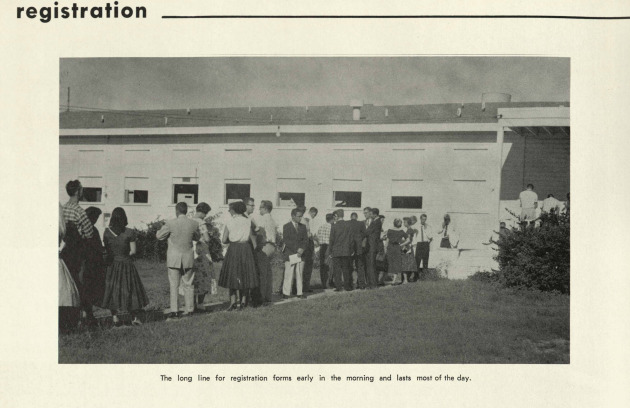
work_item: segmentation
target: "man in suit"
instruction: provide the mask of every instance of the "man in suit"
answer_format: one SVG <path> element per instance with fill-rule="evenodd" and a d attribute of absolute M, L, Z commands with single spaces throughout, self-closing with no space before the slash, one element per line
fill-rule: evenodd
<path fill-rule="evenodd" d="M 171 220 L 167 220 L 160 230 L 155 234 L 158 240 L 168 239 L 167 262 L 169 283 L 170 287 L 170 313 L 167 320 L 173 320 L 178 318 L 178 298 L 180 282 L 182 283 L 183 287 L 185 303 L 185 312 L 184 316 L 190 316 L 194 311 L 194 290 L 193 285 L 194 273 L 192 270 L 194 261 L 193 246 L 193 240 L 199 240 L 198 223 L 192 219 L 186 216 L 188 208 L 186 202 L 181 202 L 176 204 L 176 218 Z"/>
<path fill-rule="evenodd" d="M 307 248 L 308 242 L 307 227 L 301 223 L 303 212 L 300 208 L 294 208 L 291 212 L 291 221 L 283 226 L 283 237 L 284 243 L 283 256 L 285 263 L 283 286 L 282 290 L 284 299 L 288 299 L 290 295 L 293 279 L 295 278 L 297 293 L 298 297 L 302 299 L 307 297 L 303 295 L 302 288 L 302 273 L 304 262 L 301 258 L 299 263 L 291 265 L 289 256 L 297 254 L 300 259 Z"/>
<path fill-rule="evenodd" d="M 369 225 L 364 233 L 367 240 L 366 263 L 366 276 L 368 288 L 375 288 L 377 284 L 376 259 L 378 251 L 378 245 L 381 238 L 382 223 L 379 214 L 379 208 L 372 208 L 369 213 L 370 219 Z"/>
<path fill-rule="evenodd" d="M 367 238 L 365 234 L 366 230 L 366 226 L 364 222 L 358 221 L 358 216 L 356 213 L 352 213 L 350 223 L 352 231 L 353 237 L 352 247 L 354 255 L 353 256 L 354 265 L 357 272 L 357 289 L 366 289 L 365 257 L 365 250 Z"/>
<path fill-rule="evenodd" d="M 309 208 L 309 215 L 302 218 L 301 223 L 307 227 L 308 243 L 304 254 L 303 283 L 303 291 L 307 293 L 313 292 L 310 287 L 310 283 L 313 269 L 315 248 L 313 236 L 317 233 L 317 227 L 315 224 L 315 218 L 318 213 L 318 209 L 314 207 Z M 301 208 L 305 211 L 305 207 Z"/>
<path fill-rule="evenodd" d="M 335 291 L 339 292 L 343 290 L 349 291 L 353 290 L 352 283 L 351 265 L 353 249 L 354 237 L 351 223 L 344 221 L 344 209 L 339 209 L 334 212 L 336 222 L 331 226 L 330 240 L 329 245 L 331 254 L 333 258 L 334 282 L 336 287 Z M 342 275 L 343 277 L 343 287 L 342 284 Z"/>

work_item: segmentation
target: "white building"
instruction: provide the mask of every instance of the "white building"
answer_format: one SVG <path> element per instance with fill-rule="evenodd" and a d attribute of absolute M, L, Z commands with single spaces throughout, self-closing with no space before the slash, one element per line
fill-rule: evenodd
<path fill-rule="evenodd" d="M 533 183 L 541 201 L 550 193 L 563 200 L 569 190 L 570 127 L 568 103 L 503 103 L 377 106 L 354 101 L 347 106 L 303 107 L 263 107 L 168 111 L 72 111 L 60 113 L 60 201 L 66 200 L 65 183 L 78 178 L 86 189 L 87 205 L 98 205 L 106 214 L 119 205 L 124 208 L 132 225 L 142 228 L 142 223 L 174 216 L 174 204 L 179 201 L 209 203 L 215 212 L 227 212 L 228 202 L 249 196 L 274 202 L 273 216 L 280 225 L 288 221 L 293 203 L 318 207 L 321 215 L 340 205 L 360 214 L 364 206 L 378 207 L 389 223 L 396 217 L 426 213 L 430 223 L 438 227 L 444 214 L 449 214 L 461 237 L 460 248 L 479 249 L 497 227 L 499 220 L 511 220 L 506 207 L 518 210 L 518 195 L 527 183 Z"/>

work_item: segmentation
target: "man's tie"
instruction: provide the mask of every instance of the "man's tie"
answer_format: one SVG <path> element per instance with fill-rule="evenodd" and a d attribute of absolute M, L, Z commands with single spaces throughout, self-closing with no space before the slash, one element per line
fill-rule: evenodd
<path fill-rule="evenodd" d="M 448 224 L 445 226 L 444 235 L 445 238 L 447 236 Z"/>

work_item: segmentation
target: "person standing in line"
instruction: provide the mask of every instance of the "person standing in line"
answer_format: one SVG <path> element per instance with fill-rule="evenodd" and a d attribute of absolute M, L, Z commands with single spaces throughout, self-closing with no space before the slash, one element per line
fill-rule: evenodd
<path fill-rule="evenodd" d="M 193 268 L 194 264 L 193 241 L 199 240 L 199 223 L 187 217 L 188 206 L 184 201 L 176 204 L 175 210 L 176 214 L 176 218 L 171 220 L 167 220 L 160 230 L 156 233 L 156 238 L 161 241 L 168 238 L 167 261 L 168 275 L 170 290 L 170 312 L 166 320 L 171 321 L 179 318 L 178 309 L 178 305 L 179 285 L 183 285 L 185 305 L 185 310 L 184 317 L 191 316 L 194 311 L 194 290 L 193 286 L 194 274 Z"/>
<path fill-rule="evenodd" d="M 291 221 L 287 223 L 283 226 L 283 238 L 284 242 L 283 255 L 285 263 L 285 267 L 283 285 L 283 299 L 289 299 L 291 292 L 292 283 L 295 278 L 297 296 L 302 299 L 306 298 L 302 290 L 302 274 L 304 263 L 303 256 L 306 250 L 308 243 L 308 235 L 306 226 L 300 222 L 304 212 L 299 208 L 294 208 L 291 212 Z M 292 255 L 297 255 L 299 262 L 291 264 L 290 260 Z"/>
<path fill-rule="evenodd" d="M 397 218 L 393 223 L 393 228 L 388 229 L 387 234 L 388 245 L 387 248 L 388 273 L 394 275 L 394 279 L 393 284 L 398 284 L 402 283 L 402 252 L 401 248 L 410 242 L 406 233 L 402 228 L 402 220 Z"/>
<path fill-rule="evenodd" d="M 366 260 L 366 272 L 367 288 L 375 288 L 377 284 L 376 258 L 380 241 L 382 226 L 378 208 L 371 208 L 369 214 L 370 221 L 365 233 L 367 243 Z"/>
<path fill-rule="evenodd" d="M 444 248 L 448 249 L 457 248 L 459 241 L 457 234 L 451 223 L 451 219 L 449 214 L 445 214 L 443 219 L 442 228 L 438 233 L 441 239 L 440 244 L 440 248 Z"/>
<path fill-rule="evenodd" d="M 117 316 L 121 313 L 130 313 L 132 318 L 131 325 L 138 325 L 142 324 L 138 316 L 139 312 L 149 303 L 144 287 L 132 259 L 136 253 L 136 236 L 134 231 L 126 227 L 128 223 L 125 211 L 121 207 L 117 207 L 112 212 L 108 228 L 105 230 L 103 239 L 107 253 L 112 262 L 107 269 L 105 291 L 102 306 L 110 310 L 114 325 L 119 327 L 122 323 Z"/>
<path fill-rule="evenodd" d="M 543 213 L 554 214 L 559 214 L 560 210 L 561 202 L 555 198 L 553 194 L 548 194 L 547 198 L 543 201 L 541 209 Z"/>
<path fill-rule="evenodd" d="M 356 213 L 352 213 L 350 222 L 353 236 L 352 251 L 353 249 L 353 259 L 357 275 L 357 288 L 362 290 L 366 288 L 365 255 L 365 251 L 367 239 L 365 235 L 366 229 L 365 223 L 358 221 L 358 216 Z"/>
<path fill-rule="evenodd" d="M 251 197 L 248 197 L 242 200 L 245 205 L 246 211 L 244 215 L 251 221 L 251 226 L 250 243 L 252 247 L 252 253 L 254 253 L 254 258 L 256 258 L 255 253 L 257 246 L 257 226 L 253 216 L 256 207 L 255 204 L 255 199 Z M 242 307 L 250 306 L 250 301 L 252 306 L 259 306 L 262 302 L 262 297 L 258 286 L 247 291 L 241 291 L 241 303 Z M 256 273 L 258 277 L 258 282 L 260 282 L 260 272 L 257 266 Z"/>
<path fill-rule="evenodd" d="M 58 237 L 59 251 L 58 263 L 59 265 L 59 278 L 58 283 L 59 287 L 58 310 L 59 315 L 58 319 L 59 329 L 60 333 L 65 333 L 75 328 L 78 323 L 80 314 L 80 305 L 79 292 L 75 282 L 61 257 L 61 253 L 65 245 L 64 239 L 66 232 L 66 222 L 64 218 L 62 205 L 59 203 L 59 233 Z"/>
<path fill-rule="evenodd" d="M 86 258 L 82 268 L 81 277 L 84 296 L 82 300 L 83 306 L 87 313 L 87 321 L 88 325 L 96 325 L 96 320 L 93 315 L 93 305 L 102 305 L 105 288 L 105 278 L 106 272 L 104 260 L 104 248 L 101 239 L 100 233 L 97 228 L 96 224 L 102 212 L 98 207 L 89 207 L 85 210 L 88 218 L 92 224 L 93 228 L 93 236 L 85 242 L 85 254 Z"/>
<path fill-rule="evenodd" d="M 402 254 L 402 272 L 403 284 L 407 284 L 409 282 L 413 279 L 413 275 L 417 272 L 417 266 L 414 255 L 412 246 L 413 238 L 415 233 L 412 227 L 412 219 L 408 217 L 403 218 L 404 228 L 408 237 L 408 244 L 401 246 Z"/>
<path fill-rule="evenodd" d="M 521 210 L 521 215 L 520 219 L 522 228 L 526 227 L 528 223 L 533 224 L 537 218 L 536 211 L 538 207 L 538 195 L 534 192 L 534 188 L 533 184 L 528 184 L 527 189 L 523 191 L 519 194 L 519 198 Z"/>
<path fill-rule="evenodd" d="M 419 279 L 423 280 L 426 279 L 430 252 L 430 244 L 433 239 L 431 228 L 427 223 L 427 215 L 423 213 L 420 217 L 420 224 L 418 228 L 418 232 L 416 244 L 416 251 L 415 255 L 419 273 Z"/>
<path fill-rule="evenodd" d="M 276 250 L 276 244 L 277 226 L 271 215 L 273 207 L 272 202 L 267 200 L 262 200 L 259 209 L 261 217 L 260 217 L 256 233 L 257 241 L 255 256 L 259 274 L 259 291 L 260 297 L 259 302 L 263 305 L 269 305 L 272 301 L 272 294 L 273 290 L 272 285 L 273 277 L 270 260 Z"/>
<path fill-rule="evenodd" d="M 231 217 L 226 223 L 222 238 L 222 242 L 229 245 L 223 263 L 220 275 L 219 282 L 219 286 L 229 289 L 230 303 L 228 311 L 238 310 L 242 310 L 242 301 L 247 301 L 247 294 L 249 290 L 259 286 L 258 279 L 253 251 L 251 241 L 252 223 L 250 219 L 246 217 L 246 206 L 242 201 L 230 203 L 229 210 Z"/>
<path fill-rule="evenodd" d="M 213 268 L 209 245 L 210 241 L 210 237 L 205 219 L 212 209 L 207 203 L 201 202 L 196 207 L 193 218 L 198 224 L 198 229 L 199 239 L 194 246 L 195 250 L 195 258 L 193 266 L 193 273 L 194 275 L 193 284 L 195 296 L 195 304 L 199 306 L 203 305 L 206 294 L 212 292 L 216 293 L 216 282 L 212 275 Z"/>
<path fill-rule="evenodd" d="M 85 296 L 81 278 L 81 271 L 86 260 L 86 249 L 87 241 L 93 237 L 93 224 L 90 222 L 84 209 L 79 206 L 79 202 L 83 197 L 83 188 L 79 180 L 73 180 L 66 183 L 66 189 L 69 199 L 63 206 L 63 212 L 66 230 L 64 240 L 65 244 L 61 252 L 61 256 L 79 291 L 79 296 L 81 300 L 83 317 L 89 322 L 93 320 L 91 307 L 88 307 L 84 301 Z"/>
<path fill-rule="evenodd" d="M 372 221 L 372 217 L 371 210 L 373 210 L 369 207 L 365 207 L 363 210 L 364 219 L 363 223 L 364 222 L 366 229 L 368 228 Z"/>
<path fill-rule="evenodd" d="M 333 259 L 334 281 L 337 292 L 344 290 L 349 291 L 353 291 L 352 282 L 351 266 L 353 245 L 354 239 L 352 227 L 348 222 L 344 221 L 344 209 L 339 209 L 334 212 L 335 222 L 331 228 L 329 248 Z M 343 277 L 343 286 L 342 283 L 342 275 Z"/>
<path fill-rule="evenodd" d="M 318 213 L 318 209 L 312 206 L 309 210 L 308 216 L 302 217 L 302 223 L 307 227 L 308 241 L 307 247 L 303 255 L 304 267 L 302 276 L 303 278 L 303 293 L 309 293 L 313 292 L 310 287 L 310 284 L 314 262 L 314 257 L 315 247 L 313 238 L 317 231 L 317 227 L 315 224 L 315 219 Z"/>
<path fill-rule="evenodd" d="M 330 233 L 333 221 L 333 214 L 330 213 L 325 215 L 326 222 L 319 227 L 315 238 L 317 243 L 320 247 L 319 251 L 320 271 L 320 278 L 323 289 L 329 289 L 329 270 L 327 257 L 330 239 Z"/>

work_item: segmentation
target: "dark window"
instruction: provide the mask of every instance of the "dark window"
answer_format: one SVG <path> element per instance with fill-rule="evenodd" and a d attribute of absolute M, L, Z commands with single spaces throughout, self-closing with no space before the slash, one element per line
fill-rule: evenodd
<path fill-rule="evenodd" d="M 278 192 L 278 207 L 290 207 L 305 206 L 305 193 Z"/>
<path fill-rule="evenodd" d="M 126 194 L 125 201 L 127 203 L 148 203 L 148 190 L 126 190 Z"/>
<path fill-rule="evenodd" d="M 188 204 L 197 204 L 198 200 L 198 184 L 173 184 L 173 203 L 175 204 L 179 202 L 185 202 Z"/>
<path fill-rule="evenodd" d="M 232 202 L 242 200 L 246 198 L 250 197 L 250 184 L 230 184 L 228 183 L 224 185 L 226 190 L 225 199 L 225 204 L 228 204 Z"/>
<path fill-rule="evenodd" d="M 102 192 L 102 188 L 88 187 L 83 187 L 83 197 L 81 201 L 86 202 L 101 202 Z"/>
<path fill-rule="evenodd" d="M 393 209 L 422 209 L 422 196 L 392 196 L 391 207 Z"/>
<path fill-rule="evenodd" d="M 334 207 L 342 207 L 361 208 L 361 198 L 362 194 L 361 192 L 345 191 L 334 191 Z"/>

